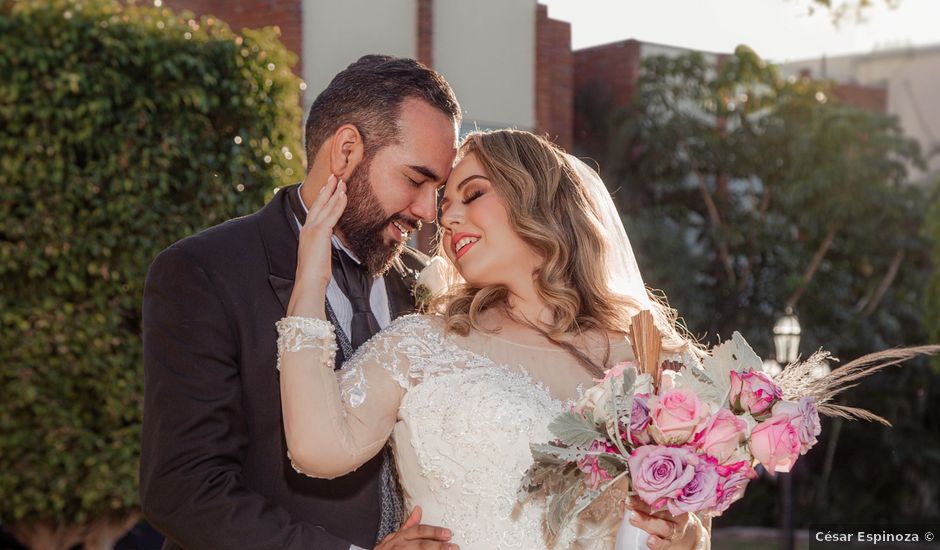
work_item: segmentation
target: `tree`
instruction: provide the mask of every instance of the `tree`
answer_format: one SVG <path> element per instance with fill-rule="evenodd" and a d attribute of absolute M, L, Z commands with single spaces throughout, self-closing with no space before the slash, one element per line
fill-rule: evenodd
<path fill-rule="evenodd" d="M 764 357 L 772 353 L 771 326 L 787 306 L 797 308 L 804 331 L 802 350 L 824 347 L 847 359 L 897 345 L 924 343 L 921 296 L 930 267 L 930 244 L 921 231 L 929 189 L 908 184 L 907 167 L 923 163 L 916 142 L 904 135 L 895 118 L 838 105 L 828 83 L 804 79 L 786 80 L 748 48 L 740 46 L 733 55 L 710 64 L 699 54 L 644 59 L 632 106 L 606 113 L 603 98 L 580 97 L 577 106 L 594 131 L 593 148 L 579 151 L 596 159 L 623 215 L 647 282 L 663 290 L 694 332 L 711 343 L 740 330 Z M 924 453 L 940 451 L 940 437 L 930 431 L 931 418 L 928 412 L 898 404 L 920 398 L 898 380 L 916 381 L 928 395 L 940 394 L 940 381 L 925 374 L 920 364 L 867 383 L 885 392 L 848 394 L 847 399 L 883 412 L 894 411 L 912 427 Z M 877 506 L 857 511 L 862 480 L 825 469 L 827 451 L 816 451 L 813 478 L 839 479 L 839 490 L 823 494 L 814 511 L 827 511 L 834 498 L 841 510 L 856 510 L 859 518 L 880 514 L 898 518 L 901 512 Z M 831 451 L 837 459 L 847 452 L 888 454 L 906 444 L 894 430 L 852 425 L 842 430 L 855 435 L 859 429 L 878 445 L 863 450 L 856 444 L 862 437 L 839 441 Z M 927 470 L 940 478 L 940 463 Z M 882 480 L 883 472 L 864 481 Z M 906 488 L 913 490 L 914 480 L 908 478 Z"/>
<path fill-rule="evenodd" d="M 137 516 L 137 478 L 142 395 L 142 355 L 140 339 L 140 304 L 145 273 L 153 257 L 171 242 L 222 220 L 256 210 L 278 185 L 301 177 L 299 82 L 289 68 L 295 61 L 271 29 L 234 35 L 221 21 L 101 0 L 50 0 L 23 2 L 0 0 L 0 187 L 0 385 L 0 517 L 24 543 L 33 548 L 66 548 L 83 541 L 90 548 L 109 548 Z"/>
<path fill-rule="evenodd" d="M 801 4 L 805 4 L 805 8 L 811 16 L 817 10 L 823 10 L 829 13 L 834 24 L 838 24 L 850 17 L 856 21 L 864 21 L 866 17 L 866 12 L 875 5 L 881 3 L 895 10 L 901 4 L 902 0 L 789 0 Z"/>

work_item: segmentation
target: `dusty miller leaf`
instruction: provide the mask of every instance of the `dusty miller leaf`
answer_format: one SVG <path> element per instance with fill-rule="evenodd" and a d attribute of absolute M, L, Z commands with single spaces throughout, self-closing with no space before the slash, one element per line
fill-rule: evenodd
<path fill-rule="evenodd" d="M 693 366 L 683 368 L 676 380 L 677 387 L 692 390 L 703 400 L 722 406 L 726 403 L 729 395 L 731 382 L 730 375 L 731 371 L 762 370 L 762 361 L 749 345 L 740 333 L 734 332 L 731 339 L 711 349 L 710 355 L 703 360 L 703 366 L 701 370 Z"/>
<path fill-rule="evenodd" d="M 538 461 L 560 463 L 576 462 L 585 456 L 586 452 L 584 449 L 573 447 L 561 447 L 547 442 L 542 444 L 531 444 L 530 447 L 534 459 Z"/>
<path fill-rule="evenodd" d="M 577 478 L 571 480 L 562 490 L 555 494 L 550 498 L 546 520 L 546 524 L 550 538 L 550 542 L 554 542 L 558 535 L 571 518 L 577 502 L 584 488 L 584 484 L 581 479 Z"/>
<path fill-rule="evenodd" d="M 566 412 L 556 418 L 549 426 L 550 431 L 563 443 L 571 447 L 589 447 L 593 441 L 605 438 L 604 434 L 599 431 L 591 415 L 584 417 L 580 414 L 575 412 Z"/>

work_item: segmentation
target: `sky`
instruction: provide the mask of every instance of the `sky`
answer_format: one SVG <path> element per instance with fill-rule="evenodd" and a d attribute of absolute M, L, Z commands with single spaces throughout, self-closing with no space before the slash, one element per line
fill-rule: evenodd
<path fill-rule="evenodd" d="M 900 0 L 900 6 L 892 10 L 881 0 L 866 12 L 866 21 L 856 22 L 852 16 L 835 26 L 828 12 L 819 9 L 813 16 L 806 13 L 810 0 L 537 0 L 548 7 L 549 17 L 572 23 L 572 40 L 574 49 L 633 38 L 638 40 L 719 53 L 731 52 L 738 44 L 746 44 L 766 59 L 777 62 L 929 44 L 940 44 L 940 0 Z"/>

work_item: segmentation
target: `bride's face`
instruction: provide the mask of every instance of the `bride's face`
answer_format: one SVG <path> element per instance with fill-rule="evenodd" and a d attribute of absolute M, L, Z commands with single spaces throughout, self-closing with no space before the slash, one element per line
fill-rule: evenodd
<path fill-rule="evenodd" d="M 441 212 L 441 224 L 444 229 L 443 244 L 445 252 L 462 276 L 469 284 L 480 287 L 501 284 L 513 288 L 526 281 L 531 283 L 533 272 L 540 262 L 538 257 L 513 230 L 509 220 L 509 210 L 504 199 L 496 192 L 491 181 L 474 154 L 470 153 L 464 157 L 451 172 L 440 204 Z"/>

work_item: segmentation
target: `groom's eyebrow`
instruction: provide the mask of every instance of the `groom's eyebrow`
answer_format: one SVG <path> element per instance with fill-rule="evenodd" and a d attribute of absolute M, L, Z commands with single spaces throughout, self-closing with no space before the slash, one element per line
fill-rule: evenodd
<path fill-rule="evenodd" d="M 441 177 L 438 175 L 431 169 L 425 166 L 415 165 L 410 165 L 407 167 L 427 178 L 433 181 L 441 181 Z"/>

